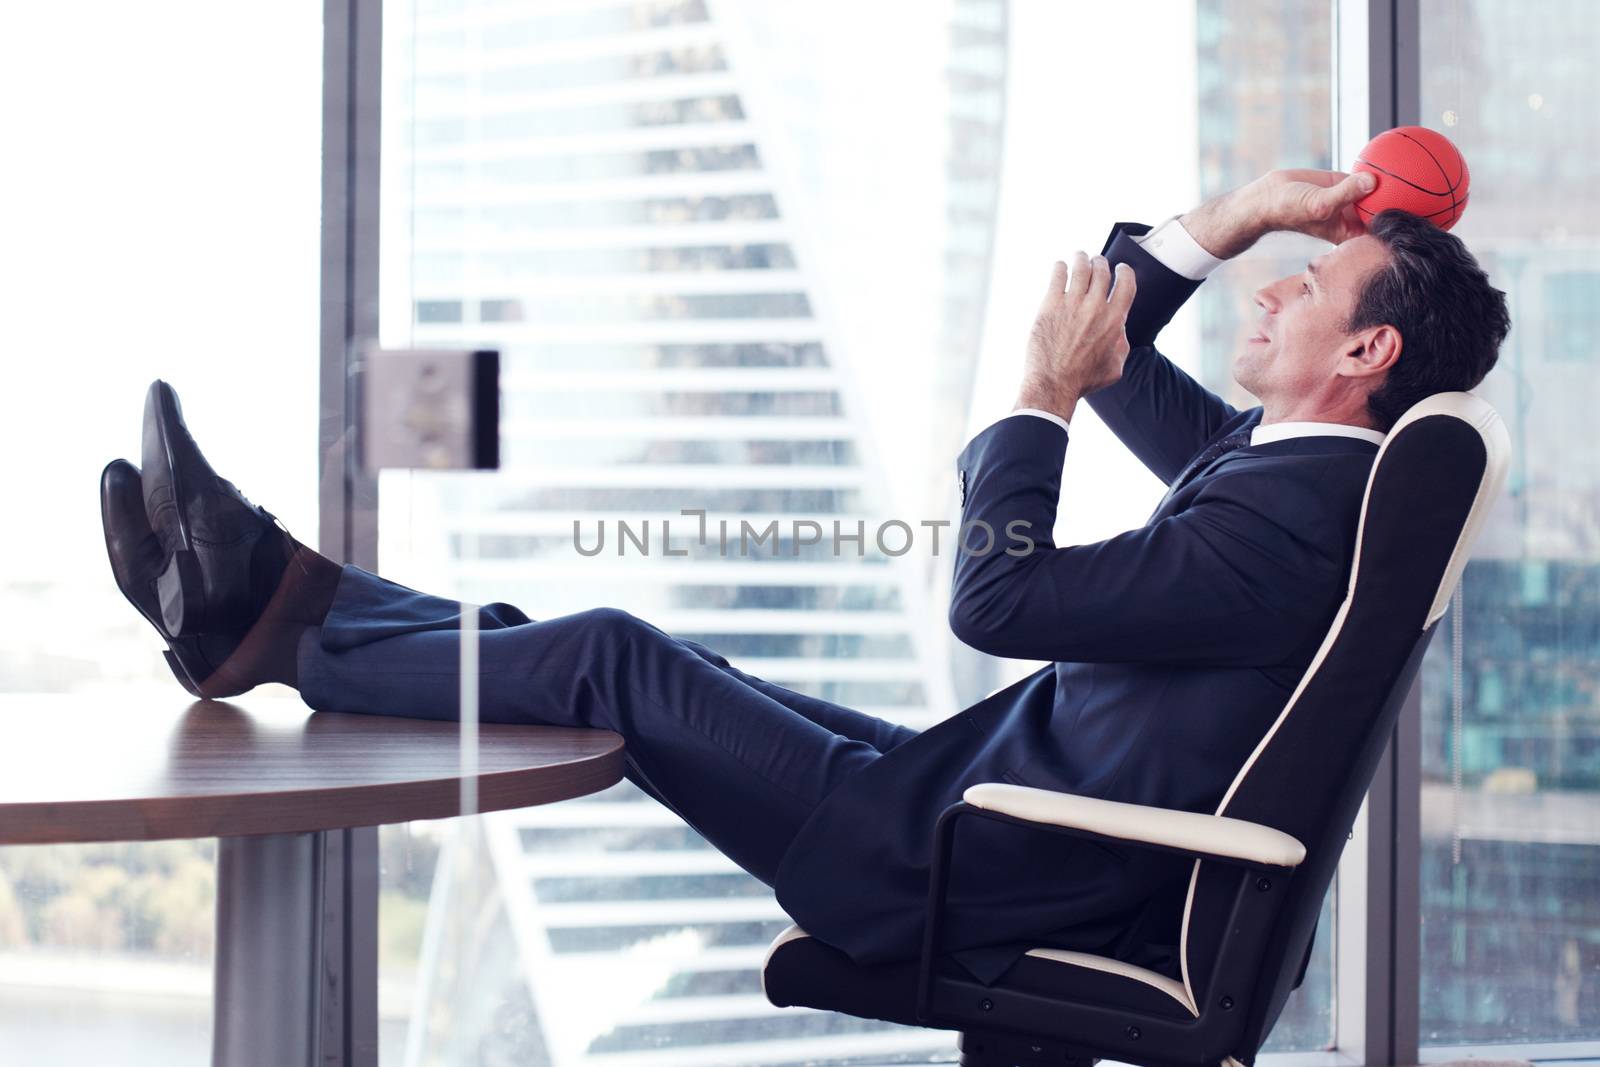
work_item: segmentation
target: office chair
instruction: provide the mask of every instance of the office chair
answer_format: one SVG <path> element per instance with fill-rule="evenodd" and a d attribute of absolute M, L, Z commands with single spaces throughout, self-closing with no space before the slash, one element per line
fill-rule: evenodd
<path fill-rule="evenodd" d="M 1428 644 L 1462 574 L 1471 546 L 1503 483 L 1510 449 L 1506 429 L 1491 406 L 1467 393 L 1440 393 L 1413 406 L 1385 437 L 1367 484 L 1346 598 L 1288 703 L 1234 778 L 1213 815 L 1164 809 L 1001 783 L 975 784 L 938 819 L 922 959 L 863 968 L 793 925 L 774 940 L 763 968 L 763 989 L 773 1005 L 814 1007 L 875 1019 L 958 1031 L 964 1067 L 1022 1067 L 1111 1059 L 1153 1067 L 1251 1063 L 1303 973 L 1321 906 L 1352 825 Z M 1178 945 L 1182 981 L 1117 959 L 1051 948 L 1031 949 L 993 985 L 980 984 L 940 951 L 945 889 L 956 825 L 973 817 L 1029 825 L 1042 830 L 1194 857 Z"/>

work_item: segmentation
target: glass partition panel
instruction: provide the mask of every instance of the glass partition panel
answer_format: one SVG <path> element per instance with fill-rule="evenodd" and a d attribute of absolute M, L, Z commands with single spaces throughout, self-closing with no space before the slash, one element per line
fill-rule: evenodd
<path fill-rule="evenodd" d="M 1591 101 L 1600 83 L 1589 60 L 1600 47 L 1600 18 L 1583 0 L 1512 3 L 1505 0 L 1423 0 L 1421 11 L 1422 123 L 1451 137 L 1471 167 L 1471 203 L 1455 229 L 1508 298 L 1513 326 L 1496 367 L 1479 391 L 1496 406 L 1510 430 L 1513 452 L 1509 483 L 1424 665 L 1421 895 L 1421 1039 L 1424 1046 L 1565 1042 L 1600 1039 L 1600 703 L 1600 584 L 1600 455 L 1592 425 L 1600 387 L 1594 368 L 1600 344 L 1600 211 L 1592 204 L 1600 126 Z"/>
<path fill-rule="evenodd" d="M 1328 0 L 1282 5 L 1205 2 L 1156 21 L 1137 5 L 1010 5 L 1003 0 L 793 5 L 677 0 L 567 4 L 418 1 L 385 8 L 382 342 L 389 347 L 492 347 L 502 353 L 502 465 L 495 473 L 385 472 L 380 483 L 379 565 L 385 576 L 444 597 L 513 604 L 538 621 L 605 605 L 623 608 L 778 685 L 921 730 L 1034 665 L 988 661 L 953 641 L 944 626 L 950 545 L 935 549 L 922 524 L 957 517 L 953 459 L 971 434 L 1012 408 L 1026 335 L 1052 260 L 1099 247 L 1116 219 L 1159 220 L 1276 165 L 1327 166 L 1332 71 Z M 832 1063 L 950 1058 L 949 1036 L 767 1005 L 757 973 L 769 941 L 789 923 L 769 891 L 639 789 L 626 783 L 593 796 L 514 812 L 383 830 L 384 1062 L 411 1064 L 506 1054 L 542 1055 L 564 1067 L 620 1056 L 665 1063 Z M 1095 540 L 1142 522 L 1162 490 L 1080 407 L 1067 474 L 1064 537 Z M 1307 251 L 1274 241 L 1265 256 L 1228 267 L 1169 329 L 1168 351 L 1220 390 L 1259 274 Z M 1272 1047 L 1311 1050 L 1329 1045 L 1332 916 L 1326 916 L 1306 986 L 1292 1001 Z M 740 550 L 739 529 L 777 521 L 776 545 Z M 914 529 L 910 552 L 872 537 L 890 519 Z M 1113 41 L 1134 40 L 1145 60 L 1135 86 Z M 1113 109 L 1085 87 L 1126 87 Z M 823 529 L 817 544 L 790 531 L 798 521 Z M 832 539 L 863 523 L 864 544 Z"/>
<path fill-rule="evenodd" d="M 192 703 L 160 657 L 164 642 L 119 593 L 107 562 L 97 490 L 102 467 L 118 456 L 139 464 L 145 389 L 158 377 L 178 389 L 189 426 L 218 469 L 305 540 L 315 542 L 321 6 L 310 0 L 255 9 L 178 0 L 164 4 L 11 5 L 0 18 L 0 118 L 8 151 L 0 182 L 0 276 L 5 294 L 5 416 L 0 421 L 7 481 L 0 573 L 0 714 L 7 746 L 29 746 L 35 724 L 82 720 L 81 750 L 38 751 L 43 768 L 161 756 L 173 718 Z M 172 840 L 142 843 L 9 846 L 0 851 L 0 1056 L 34 1066 L 209 1064 L 215 841 Z M 294 696 L 272 685 L 245 698 L 248 708 Z"/>

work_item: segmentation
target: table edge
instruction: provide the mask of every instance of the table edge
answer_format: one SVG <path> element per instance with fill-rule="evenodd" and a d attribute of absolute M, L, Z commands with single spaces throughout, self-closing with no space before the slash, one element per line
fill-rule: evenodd
<path fill-rule="evenodd" d="M 327 831 L 460 816 L 460 776 L 322 788 L 223 794 L 185 795 L 177 805 L 172 797 L 83 800 L 0 802 L 0 846 L 186 839 Z M 610 734 L 615 742 L 603 752 L 550 765 L 478 773 L 478 812 L 485 813 L 540 805 L 592 794 L 617 783 L 624 776 L 623 738 L 610 731 L 595 731 Z M 348 817 L 339 798 L 361 800 L 360 817 Z M 375 804 L 392 807 L 380 819 L 367 818 Z"/>

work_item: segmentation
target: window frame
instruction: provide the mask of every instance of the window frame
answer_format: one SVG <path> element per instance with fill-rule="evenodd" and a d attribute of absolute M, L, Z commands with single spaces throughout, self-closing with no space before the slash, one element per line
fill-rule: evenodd
<path fill-rule="evenodd" d="M 1406 697 L 1389 742 L 1353 828 L 1335 886 L 1336 937 L 1334 986 L 1335 1054 L 1375 1067 L 1418 1063 L 1420 996 L 1420 847 L 1421 677 Z M 1419 0 L 1335 0 L 1334 159 L 1353 159 L 1371 138 L 1383 130 L 1420 122 Z"/>
<path fill-rule="evenodd" d="M 346 433 L 354 401 L 350 385 L 357 339 L 377 335 L 378 174 L 382 4 L 367 0 L 324 0 L 320 297 L 318 546 L 323 555 L 376 569 L 376 481 L 358 468 Z M 317 932 L 324 971 L 315 995 L 317 1042 L 324 1062 L 359 1067 L 377 1067 L 379 1051 L 377 999 L 379 876 L 377 827 L 364 827 L 326 833 L 320 866 Z"/>

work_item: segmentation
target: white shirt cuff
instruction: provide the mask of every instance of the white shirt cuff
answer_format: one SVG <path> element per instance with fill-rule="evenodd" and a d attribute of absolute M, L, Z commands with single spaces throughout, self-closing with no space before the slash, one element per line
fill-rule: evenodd
<path fill-rule="evenodd" d="M 1191 280 L 1200 281 L 1225 261 L 1204 250 L 1181 223 L 1178 216 L 1173 216 L 1146 234 L 1132 239 L 1171 271 Z"/>
<path fill-rule="evenodd" d="M 1010 413 L 1007 417 L 1023 415 L 1036 416 L 1050 421 L 1061 427 L 1065 431 L 1070 432 L 1069 422 L 1056 414 L 1038 409 L 1018 409 Z"/>

